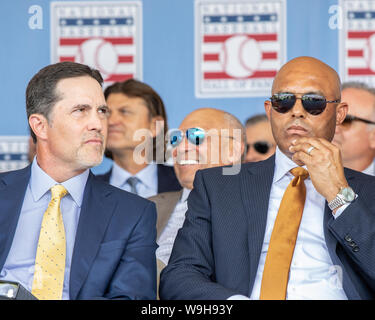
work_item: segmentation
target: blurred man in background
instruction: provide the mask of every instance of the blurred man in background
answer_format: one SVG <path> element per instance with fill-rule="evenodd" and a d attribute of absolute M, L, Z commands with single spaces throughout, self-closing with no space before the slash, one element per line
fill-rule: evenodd
<path fill-rule="evenodd" d="M 375 166 L 374 162 L 375 154 L 375 90 L 360 82 L 349 82 L 342 85 L 342 101 L 348 103 L 348 113 L 343 123 L 336 127 L 336 131 L 333 143 L 339 146 L 342 152 L 343 164 L 346 167 L 372 175 L 375 175 Z"/>
<path fill-rule="evenodd" d="M 171 145 L 173 148 L 174 167 L 178 180 L 183 187 L 182 191 L 162 193 L 148 199 L 156 203 L 158 215 L 157 222 L 157 242 L 159 246 L 156 253 L 158 265 L 158 275 L 161 270 L 168 262 L 172 249 L 174 241 L 178 231 L 182 227 L 185 217 L 185 213 L 187 209 L 187 199 L 191 190 L 193 189 L 193 183 L 197 170 L 217 166 L 239 164 L 245 148 L 245 129 L 237 118 L 226 112 L 217 109 L 209 108 L 202 108 L 194 111 L 185 117 L 178 130 L 172 130 L 169 135 Z M 223 151 L 226 147 L 229 152 Z M 215 155 L 223 155 L 216 158 Z M 219 136 L 215 136 L 216 132 Z"/>
<path fill-rule="evenodd" d="M 110 112 L 108 131 L 107 150 L 106 155 L 113 159 L 113 166 L 106 174 L 97 176 L 117 187 L 144 197 L 149 197 L 161 192 L 176 191 L 181 189 L 174 172 L 173 168 L 156 162 L 157 151 L 162 155 L 158 161 L 164 162 L 164 150 L 165 142 L 164 135 L 167 131 L 167 117 L 163 101 L 156 91 L 146 84 L 131 78 L 130 80 L 113 84 L 105 89 L 104 93 Z M 151 149 L 150 158 L 145 161 L 138 161 L 135 156 L 137 148 L 143 142 Z M 140 137 L 143 132 L 149 132 L 150 136 L 146 136 L 142 142 L 136 137 L 138 133 Z"/>
<path fill-rule="evenodd" d="M 265 114 L 260 114 L 251 117 L 247 119 L 245 123 L 246 127 L 247 153 L 245 158 L 246 162 L 253 162 L 265 160 L 275 153 L 276 145 L 272 133 L 271 127 L 268 119 Z"/>

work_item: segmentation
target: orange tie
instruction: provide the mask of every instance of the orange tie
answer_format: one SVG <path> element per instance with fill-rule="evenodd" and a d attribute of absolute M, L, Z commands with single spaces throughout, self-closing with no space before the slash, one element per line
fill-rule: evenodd
<path fill-rule="evenodd" d="M 283 196 L 273 229 L 266 258 L 261 285 L 260 300 L 285 300 L 286 296 L 290 265 L 292 259 L 296 241 L 300 223 L 302 216 L 306 195 L 306 189 L 304 181 L 309 175 L 307 171 L 301 167 L 297 167 L 290 170 L 294 177 L 288 186 Z"/>

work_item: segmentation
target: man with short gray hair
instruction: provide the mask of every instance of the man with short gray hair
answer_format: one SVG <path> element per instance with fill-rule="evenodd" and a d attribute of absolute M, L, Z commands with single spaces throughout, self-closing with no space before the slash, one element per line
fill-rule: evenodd
<path fill-rule="evenodd" d="M 339 146 L 342 152 L 343 164 L 346 167 L 372 175 L 375 175 L 375 166 L 374 162 L 375 154 L 375 90 L 364 83 L 358 82 L 347 82 L 342 85 L 342 101 L 348 103 L 348 113 L 343 123 L 336 127 L 336 131 L 333 143 Z"/>

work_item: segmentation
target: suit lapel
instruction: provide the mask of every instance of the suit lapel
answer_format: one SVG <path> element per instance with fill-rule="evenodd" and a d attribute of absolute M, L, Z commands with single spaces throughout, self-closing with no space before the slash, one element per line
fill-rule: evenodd
<path fill-rule="evenodd" d="M 162 231 L 166 225 L 176 206 L 176 205 L 181 197 L 182 193 L 182 189 L 181 191 L 173 192 L 169 192 L 165 194 L 160 194 L 160 199 L 155 199 L 157 208 L 157 239 L 158 239 Z"/>
<path fill-rule="evenodd" d="M 90 174 L 85 188 L 83 201 L 78 225 L 73 253 L 70 277 L 70 298 L 75 300 L 93 262 L 98 250 L 104 236 L 105 231 L 114 211 L 117 202 L 112 198 L 110 189 L 104 184 L 97 180 L 90 171 Z"/>
<path fill-rule="evenodd" d="M 21 211 L 26 190 L 30 177 L 31 167 L 29 166 L 16 172 L 7 174 L 1 181 L 0 190 L 0 270 L 2 269 L 8 255 L 16 229 L 19 217 Z"/>
<path fill-rule="evenodd" d="M 267 219 L 268 208 L 270 192 L 274 173 L 275 155 L 264 161 L 248 165 L 248 170 L 244 170 L 244 173 L 241 177 L 241 194 L 244 205 L 244 210 L 246 211 L 248 219 L 248 239 L 250 262 L 250 284 L 249 293 L 251 293 L 259 262 L 259 260 L 263 243 Z"/>

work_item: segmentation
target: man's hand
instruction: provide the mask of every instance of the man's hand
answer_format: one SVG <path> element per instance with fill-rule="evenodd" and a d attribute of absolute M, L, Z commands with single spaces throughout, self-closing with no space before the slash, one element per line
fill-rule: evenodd
<path fill-rule="evenodd" d="M 326 140 L 321 138 L 302 137 L 293 141 L 289 149 L 294 154 L 292 158 L 293 162 L 305 164 L 308 171 L 312 182 L 316 190 L 329 202 L 333 200 L 342 187 L 346 187 L 349 186 L 345 177 L 342 163 L 341 154 L 339 148 Z M 314 147 L 309 153 L 308 150 L 312 147 Z"/>

